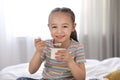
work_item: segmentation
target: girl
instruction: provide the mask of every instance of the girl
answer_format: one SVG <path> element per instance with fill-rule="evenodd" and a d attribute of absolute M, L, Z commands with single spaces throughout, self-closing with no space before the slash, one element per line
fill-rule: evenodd
<path fill-rule="evenodd" d="M 75 16 L 72 10 L 68 8 L 62 7 L 64 8 L 56 8 L 50 13 L 48 21 L 49 30 L 50 30 L 52 38 L 54 39 L 50 40 L 44 41 L 41 39 L 35 39 L 35 44 L 36 50 L 34 55 L 31 60 L 29 64 L 29 72 L 32 74 L 36 72 L 39 68 L 42 62 L 45 61 L 45 67 L 42 74 L 43 78 L 39 80 L 85 80 L 86 73 L 85 68 L 84 61 L 85 63 L 85 57 L 83 45 L 80 44 L 77 39 L 77 36 L 75 28 L 76 26 L 75 20 Z M 61 43 L 60 49 L 61 48 L 65 48 L 65 50 L 58 50 L 56 53 L 57 56 L 53 59 L 50 58 L 51 54 L 51 48 L 56 47 L 53 45 L 57 43 Z M 23 77 L 24 78 L 19 78 L 16 80 L 34 80 L 36 79 L 32 79 Z"/>

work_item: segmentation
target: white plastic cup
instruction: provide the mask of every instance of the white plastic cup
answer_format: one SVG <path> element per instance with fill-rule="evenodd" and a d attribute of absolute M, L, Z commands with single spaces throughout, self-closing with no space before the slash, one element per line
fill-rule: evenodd
<path fill-rule="evenodd" d="M 59 50 L 65 50 L 65 48 L 51 48 L 51 59 L 55 59 L 56 55 L 55 53 Z"/>

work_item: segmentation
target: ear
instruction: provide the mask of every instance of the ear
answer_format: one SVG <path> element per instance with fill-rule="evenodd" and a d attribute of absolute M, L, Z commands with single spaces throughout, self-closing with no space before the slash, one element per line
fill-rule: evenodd
<path fill-rule="evenodd" d="M 76 23 L 73 24 L 72 32 L 74 32 L 76 25 Z"/>
<path fill-rule="evenodd" d="M 47 24 L 48 27 L 51 25 Z"/>
<path fill-rule="evenodd" d="M 47 24 L 50 32 L 51 32 L 51 29 L 50 24 Z"/>
<path fill-rule="evenodd" d="M 50 30 L 50 24 L 47 24 L 47 25 Z"/>

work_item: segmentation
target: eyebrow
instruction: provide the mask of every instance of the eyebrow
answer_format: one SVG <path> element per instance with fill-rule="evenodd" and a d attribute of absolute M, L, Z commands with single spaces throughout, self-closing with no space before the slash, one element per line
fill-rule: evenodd
<path fill-rule="evenodd" d="M 61 25 L 70 25 L 68 23 L 64 23 Z M 52 25 L 51 23 L 51 27 L 53 25 L 58 25 L 54 23 Z"/>
<path fill-rule="evenodd" d="M 54 24 L 49 24 L 52 26 L 57 24 L 52 23 Z"/>
<path fill-rule="evenodd" d="M 63 23 L 63 25 L 70 25 L 67 23 Z"/>

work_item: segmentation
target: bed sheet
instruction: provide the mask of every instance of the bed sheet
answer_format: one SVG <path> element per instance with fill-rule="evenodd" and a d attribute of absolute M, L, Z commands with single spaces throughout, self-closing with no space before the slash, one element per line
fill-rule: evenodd
<path fill-rule="evenodd" d="M 87 59 L 85 64 L 86 70 L 86 80 L 94 80 L 92 79 L 96 80 L 98 79 L 101 80 L 106 80 L 102 77 L 109 73 L 118 69 L 120 69 L 120 58 L 116 57 L 112 58 L 109 58 L 101 61 L 94 59 Z M 21 77 L 21 76 L 34 78 L 38 79 L 42 77 L 42 71 L 44 67 L 44 62 L 38 71 L 34 74 L 29 74 L 28 69 L 28 65 L 30 64 L 26 63 L 22 63 L 24 64 L 12 65 L 14 66 L 9 66 L 5 68 L 0 71 L 0 80 L 16 80 L 16 78 Z"/>
<path fill-rule="evenodd" d="M 42 78 L 42 74 L 41 76 L 42 72 L 42 71 L 44 67 L 44 63 L 42 63 L 41 67 L 39 69 L 35 74 L 30 74 L 28 70 L 28 67 L 29 63 L 24 63 L 20 64 L 11 66 L 9 66 L 5 68 L 0 71 L 0 80 L 15 80 L 19 77 L 29 77 L 33 78 L 38 79 Z"/>
<path fill-rule="evenodd" d="M 97 80 L 107 80 L 103 78 L 103 77 L 111 72 L 115 71 L 116 70 L 120 69 L 120 58 L 118 57 L 112 57 L 114 58 L 109 58 L 101 61 L 97 61 L 97 62 L 93 60 L 94 61 L 88 60 L 87 59 L 86 66 L 86 74 L 87 78 L 85 79 L 90 80 L 94 79 Z"/>

